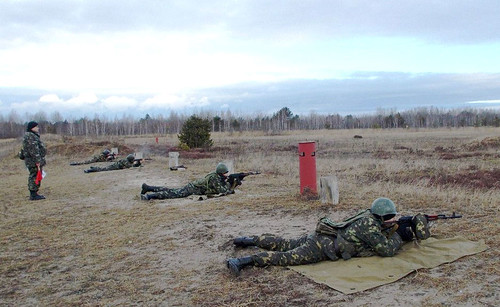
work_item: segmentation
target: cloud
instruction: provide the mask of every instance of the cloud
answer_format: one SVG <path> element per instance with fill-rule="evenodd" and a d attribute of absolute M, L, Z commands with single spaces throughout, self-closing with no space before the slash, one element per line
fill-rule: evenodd
<path fill-rule="evenodd" d="M 424 73 L 417 74 L 378 72 L 356 72 L 339 79 L 300 79 L 271 82 L 248 82 L 195 90 L 181 94 L 167 92 L 155 95 L 136 96 L 119 94 L 99 95 L 89 92 L 71 96 L 57 92 L 48 93 L 36 96 L 25 96 L 30 90 L 22 91 L 16 88 L 9 92 L 7 88 L 0 88 L 0 112 L 5 116 L 14 110 L 19 114 L 32 113 L 43 111 L 48 114 L 57 111 L 65 118 L 102 114 L 109 116 L 122 114 L 142 117 L 146 114 L 163 114 L 173 110 L 189 114 L 202 110 L 218 112 L 228 109 L 232 112 L 245 115 L 254 113 L 271 114 L 283 107 L 289 107 L 294 114 L 303 115 L 313 112 L 321 114 L 355 114 L 373 112 L 381 109 L 402 111 L 419 107 L 454 108 L 473 108 L 494 107 L 500 103 L 500 74 L 446 74 Z"/>
<path fill-rule="evenodd" d="M 500 95 L 500 88 L 494 85 L 500 83 L 500 74 L 490 74 L 486 77 L 481 74 L 419 74 L 376 72 L 362 72 L 352 74 L 342 79 L 309 80 L 305 79 L 289 80 L 270 83 L 248 83 L 197 91 L 195 94 L 210 97 L 211 105 L 229 105 L 231 111 L 272 113 L 283 107 L 288 107 L 296 114 L 307 114 L 312 111 L 323 114 L 335 113 L 346 114 L 354 114 L 362 112 L 375 112 L 378 108 L 404 110 L 420 107 L 457 108 L 471 107 L 468 101 L 485 100 L 493 100 Z"/>
<path fill-rule="evenodd" d="M 142 109 L 163 108 L 170 108 L 177 109 L 181 108 L 185 105 L 183 97 L 180 97 L 173 94 L 162 94 L 149 98 L 148 98 L 140 105 Z"/>
<path fill-rule="evenodd" d="M 493 60 L 500 51 L 500 20 L 497 16 L 498 1 L 482 0 L 480 5 L 470 0 L 438 1 L 431 0 L 387 1 L 359 0 L 340 1 L 330 0 L 284 0 L 273 1 L 261 0 L 167 1 L 147 0 L 139 1 L 97 0 L 77 1 L 55 0 L 41 2 L 37 0 L 1 1 L 0 8 L 0 68 L 0 84 L 5 87 L 36 88 L 52 94 L 64 91 L 72 93 L 91 92 L 99 96 L 127 97 L 140 94 L 151 98 L 140 105 L 174 108 L 211 105 L 215 100 L 203 101 L 202 96 L 190 97 L 189 91 L 249 82 L 273 82 L 297 79 L 325 79 L 340 78 L 358 71 L 379 71 L 421 73 L 461 73 L 480 72 L 497 73 L 500 69 L 500 62 Z M 91 95 L 65 101 L 76 106 L 99 104 Z M 116 103 L 111 100 L 102 104 L 102 108 L 114 108 Z M 127 106 L 132 106 L 135 101 L 120 101 Z M 176 97 L 161 97 L 164 91 Z"/>
<path fill-rule="evenodd" d="M 475 104 L 500 104 L 500 99 L 494 99 L 490 100 L 481 100 L 473 101 L 469 101 L 466 103 Z"/>
<path fill-rule="evenodd" d="M 48 94 L 40 97 L 39 101 L 43 103 L 57 103 L 62 102 L 62 98 L 61 100 L 58 95 L 54 94 Z"/>
<path fill-rule="evenodd" d="M 73 97 L 66 101 L 66 103 L 72 107 L 77 107 L 85 105 L 92 105 L 99 101 L 98 97 L 93 93 L 82 93 L 77 96 Z"/>
<path fill-rule="evenodd" d="M 392 37 L 411 36 L 427 41 L 462 43 L 497 41 L 500 37 L 497 0 L 483 0 L 479 3 L 468 0 L 438 1 L 430 0 L 387 0 L 383 1 L 361 0 L 338 1 L 330 0 L 316 0 L 308 1 L 298 0 L 278 1 L 256 0 L 222 0 L 206 1 L 190 0 L 161 2 L 153 0 L 131 1 L 110 0 L 106 1 L 96 0 L 77 1 L 55 0 L 41 2 L 37 0 L 24 0 L 22 1 L 2 1 L 0 15 L 2 22 L 0 37 L 14 42 L 18 39 L 34 40 L 43 38 L 43 34 L 52 29 L 63 29 L 77 33 L 107 33 L 156 29 L 160 31 L 191 32 L 201 29 L 220 28 L 224 29 L 234 37 L 271 40 L 296 39 L 313 36 L 337 38 L 374 35 Z"/>
<path fill-rule="evenodd" d="M 109 109 L 118 110 L 122 109 L 133 108 L 137 106 L 138 102 L 133 98 L 121 96 L 111 96 L 102 100 L 103 106 Z"/>
<path fill-rule="evenodd" d="M 210 105 L 208 97 L 204 96 L 199 98 L 195 96 L 189 96 L 185 95 L 181 96 L 178 96 L 174 94 L 161 94 L 147 99 L 140 105 L 142 109 L 146 110 L 149 109 L 161 108 L 162 109 L 184 109 L 204 107 Z"/>

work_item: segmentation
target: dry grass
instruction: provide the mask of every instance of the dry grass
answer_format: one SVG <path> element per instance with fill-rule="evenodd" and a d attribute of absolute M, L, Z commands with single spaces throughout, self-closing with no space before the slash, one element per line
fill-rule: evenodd
<path fill-rule="evenodd" d="M 34 305 L 69 306 L 73 305 L 276 306 L 370 305 L 376 300 L 382 305 L 473 305 L 494 306 L 499 300 L 499 210 L 500 129 L 479 128 L 448 130 L 357 130 L 297 132 L 268 135 L 261 133 L 213 134 L 215 146 L 211 151 L 181 152 L 180 163 L 188 167 L 186 171 L 168 171 L 167 152 L 177 147 L 175 136 L 161 137 L 157 145 L 153 136 L 136 138 L 82 139 L 41 135 L 49 149 L 47 172 L 41 191 L 48 199 L 30 203 L 26 187 L 27 173 L 21 161 L 15 158 L 21 140 L 1 140 L 0 158 L 3 166 L 0 187 L 0 306 Z M 484 239 L 490 248 L 485 252 L 428 270 L 420 270 L 395 283 L 357 294 L 345 295 L 283 268 L 254 268 L 245 270 L 239 278 L 232 277 L 223 264 L 227 257 L 244 255 L 250 252 L 232 247 L 233 236 L 268 232 L 294 236 L 312 231 L 318 218 L 327 214 L 339 220 L 368 205 L 378 196 L 387 196 L 395 200 L 401 214 L 460 212 L 465 218 L 435 223 L 432 232 L 441 236 L 461 235 L 472 240 Z M 201 202 L 191 199 L 143 202 L 138 195 L 142 181 L 157 185 L 179 186 L 212 170 L 220 160 L 232 160 L 236 171 L 259 170 L 262 175 L 247 177 L 237 194 Z M 339 180 L 340 204 L 333 206 L 299 195 L 297 143 L 301 141 L 316 141 L 318 176 L 336 175 Z M 70 167 L 67 162 L 93 155 L 105 147 L 119 147 L 122 154 L 141 150 L 152 158 L 143 168 L 92 174 L 83 174 L 84 166 Z"/>

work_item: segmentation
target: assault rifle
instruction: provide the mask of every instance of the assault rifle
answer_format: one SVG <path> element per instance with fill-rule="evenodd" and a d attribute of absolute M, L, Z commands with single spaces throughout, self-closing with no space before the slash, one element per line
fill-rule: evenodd
<path fill-rule="evenodd" d="M 250 172 L 245 172 L 230 174 L 228 177 L 228 182 L 230 183 L 231 189 L 233 189 L 237 186 L 242 184 L 241 180 L 242 181 L 246 176 L 253 175 L 257 175 L 262 173 L 258 171 L 248 171 Z"/>
<path fill-rule="evenodd" d="M 444 214 L 430 215 L 424 214 L 425 218 L 429 221 L 433 221 L 441 219 L 447 219 L 462 218 L 462 215 L 457 215 L 454 211 L 453 213 L 450 217 Z M 413 216 L 403 216 L 399 218 L 399 219 L 396 223 L 400 226 L 410 226 L 413 218 Z"/>
<path fill-rule="evenodd" d="M 133 167 L 138 167 L 142 166 L 142 162 L 145 162 L 143 161 L 147 159 L 141 158 L 135 158 L 133 162 Z"/>
<path fill-rule="evenodd" d="M 136 167 L 142 166 L 142 163 L 146 160 L 153 160 L 150 158 L 134 158 L 133 166 Z"/>
<path fill-rule="evenodd" d="M 413 233 L 415 230 L 413 226 L 412 219 L 413 221 L 414 216 L 403 216 L 395 222 L 389 223 L 385 229 L 386 230 L 390 230 L 388 233 L 389 238 L 394 232 L 398 232 L 398 233 L 404 241 L 411 241 L 413 237 Z M 454 212 L 450 217 L 444 214 L 431 215 L 423 214 L 427 221 L 433 221 L 441 219 L 447 219 L 462 218 L 462 215 L 458 215 Z M 409 230 L 411 227 L 412 231 Z"/>

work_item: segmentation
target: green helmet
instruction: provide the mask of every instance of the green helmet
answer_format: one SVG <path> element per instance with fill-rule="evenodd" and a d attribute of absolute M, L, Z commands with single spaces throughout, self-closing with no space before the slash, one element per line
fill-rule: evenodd
<path fill-rule="evenodd" d="M 133 162 L 135 160 L 135 156 L 133 154 L 129 154 L 126 158 L 129 162 Z"/>
<path fill-rule="evenodd" d="M 110 150 L 106 149 L 101 153 L 106 156 L 107 156 L 111 153 Z"/>
<path fill-rule="evenodd" d="M 392 200 L 391 200 L 387 198 L 376 198 L 378 199 L 374 200 L 371 206 L 371 213 L 380 217 L 384 220 L 386 220 L 390 219 L 396 215 L 397 213 L 395 205 Z"/>
<path fill-rule="evenodd" d="M 216 168 L 216 173 L 221 174 L 227 173 L 229 170 L 227 166 L 223 163 L 219 163 Z"/>

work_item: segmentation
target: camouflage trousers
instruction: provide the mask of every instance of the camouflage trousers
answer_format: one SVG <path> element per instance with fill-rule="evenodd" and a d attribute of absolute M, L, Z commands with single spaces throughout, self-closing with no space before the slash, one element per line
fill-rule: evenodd
<path fill-rule="evenodd" d="M 120 168 L 119 166 L 115 165 L 111 164 L 113 165 L 111 165 L 104 167 L 100 167 L 92 166 L 89 168 L 89 172 L 97 172 L 106 171 L 119 170 Z"/>
<path fill-rule="evenodd" d="M 88 161 L 78 162 L 71 162 L 70 165 L 82 165 L 95 163 L 97 161 L 91 160 L 86 160 Z"/>
<path fill-rule="evenodd" d="M 203 195 L 205 191 L 202 191 L 191 184 L 189 184 L 181 188 L 163 188 L 159 191 L 156 194 L 159 200 L 160 199 L 165 199 L 182 198 L 187 197 L 191 195 Z"/>
<path fill-rule="evenodd" d="M 263 252 L 253 255 L 252 258 L 256 266 L 265 266 L 270 265 L 279 266 L 298 265 L 314 263 L 325 260 L 336 260 L 340 258 L 336 256 L 334 239 L 331 237 L 314 233 L 315 234 L 306 235 L 296 239 L 286 239 L 270 234 L 266 234 L 254 237 L 257 246 L 270 251 Z"/>
<path fill-rule="evenodd" d="M 34 167 L 29 167 L 28 169 L 29 173 L 28 180 L 28 187 L 29 191 L 37 192 L 39 189 L 41 182 L 38 184 L 35 183 L 36 177 L 38 172 L 38 168 L 36 166 Z"/>

